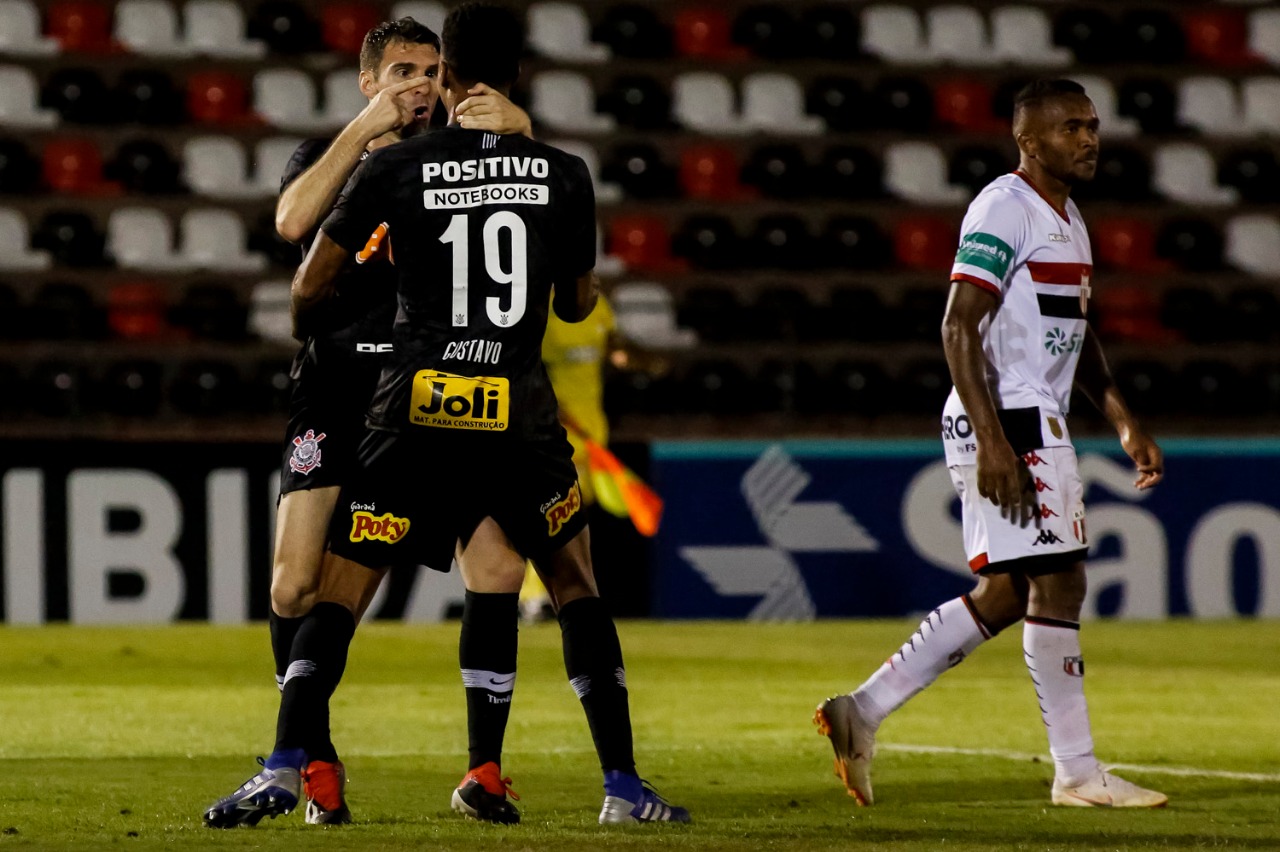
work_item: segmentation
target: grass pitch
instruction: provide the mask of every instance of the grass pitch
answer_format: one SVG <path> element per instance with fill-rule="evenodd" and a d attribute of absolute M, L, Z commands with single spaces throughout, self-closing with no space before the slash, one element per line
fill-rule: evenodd
<path fill-rule="evenodd" d="M 851 689 L 902 642 L 914 621 L 760 625 L 733 623 L 622 623 L 640 769 L 668 798 L 691 809 L 695 824 L 601 828 L 595 821 L 600 803 L 599 774 L 580 707 L 565 682 L 555 625 L 521 629 L 521 663 L 504 767 L 521 795 L 522 826 L 500 827 L 465 821 L 448 810 L 449 794 L 465 769 L 465 709 L 456 664 L 457 625 L 361 627 L 333 712 L 335 740 L 352 776 L 347 793 L 358 825 L 327 830 L 305 825 L 298 812 L 252 829 L 213 831 L 201 827 L 201 810 L 257 770 L 251 758 L 270 749 L 277 701 L 265 627 L 70 628 L 0 629 L 0 849 L 253 847 L 335 849 L 780 849 L 991 850 L 1280 848 L 1280 670 L 1274 622 L 1090 624 L 1083 631 L 1095 738 L 1103 761 L 1136 766 L 1123 775 L 1171 795 L 1169 808 L 1148 812 L 1059 809 L 1049 806 L 1050 763 L 1036 702 L 1021 658 L 1019 629 L 1006 632 L 886 722 L 875 767 L 877 806 L 859 810 L 831 774 L 829 745 L 808 723 L 815 703 L 830 693 Z"/>

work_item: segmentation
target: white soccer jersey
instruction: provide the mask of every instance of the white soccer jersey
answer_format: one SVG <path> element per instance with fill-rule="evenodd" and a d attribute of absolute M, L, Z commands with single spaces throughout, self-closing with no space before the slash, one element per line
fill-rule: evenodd
<path fill-rule="evenodd" d="M 980 325 L 991 390 L 997 409 L 1039 409 L 1044 446 L 1071 446 L 1065 420 L 1079 355 L 1084 340 L 1092 263 L 1088 233 L 1076 206 L 1068 199 L 1065 209 L 1058 209 L 1020 171 L 998 178 L 982 190 L 969 206 L 950 279 L 985 288 L 1000 298 L 999 307 Z M 968 419 L 954 387 L 944 409 L 943 436 L 949 464 L 973 464 L 976 446 Z"/>

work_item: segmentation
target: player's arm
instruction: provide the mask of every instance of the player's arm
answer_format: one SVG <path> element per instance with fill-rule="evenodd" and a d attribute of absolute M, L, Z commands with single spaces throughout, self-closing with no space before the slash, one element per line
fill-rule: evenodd
<path fill-rule="evenodd" d="M 553 309 L 560 319 L 570 323 L 580 322 L 588 317 L 595 308 L 599 298 L 600 284 L 598 277 L 593 269 L 576 278 L 572 286 L 555 286 L 553 297 Z"/>
<path fill-rule="evenodd" d="M 421 86 L 433 84 L 430 77 L 417 77 L 381 90 L 356 117 L 341 132 L 317 161 L 283 189 L 277 203 L 275 222 L 277 232 L 285 239 L 297 244 L 307 237 L 328 214 L 343 187 L 354 171 L 369 143 L 385 133 L 403 126 L 413 119 L 413 114 L 399 96 Z"/>
<path fill-rule="evenodd" d="M 978 487 L 981 496 L 1004 508 L 1017 510 L 1022 507 L 1030 480 L 1026 467 L 1014 451 L 1003 431 L 987 379 L 980 324 L 984 318 L 999 306 L 995 293 L 964 280 L 957 280 L 952 283 L 942 327 L 943 347 L 953 383 L 973 427 L 977 446 Z"/>
<path fill-rule="evenodd" d="M 510 101 L 506 96 L 482 82 L 468 90 L 469 97 L 463 100 L 455 109 L 455 116 L 460 126 L 465 129 L 486 131 L 501 135 L 518 134 L 534 139 L 531 120 L 528 113 Z"/>
<path fill-rule="evenodd" d="M 295 274 L 291 287 L 291 315 L 293 336 L 301 342 L 312 334 L 307 324 L 316 307 L 334 295 L 336 280 L 350 258 L 350 254 L 327 235 L 322 228 L 318 234 L 305 258 Z"/>
<path fill-rule="evenodd" d="M 1086 326 L 1086 333 L 1075 376 L 1075 385 L 1103 414 L 1116 430 L 1123 448 L 1137 466 L 1138 476 L 1134 484 L 1140 491 L 1152 487 L 1163 479 L 1163 461 L 1162 452 L 1157 443 L 1140 425 L 1124 399 L 1112 376 L 1100 342 L 1090 326 Z"/>

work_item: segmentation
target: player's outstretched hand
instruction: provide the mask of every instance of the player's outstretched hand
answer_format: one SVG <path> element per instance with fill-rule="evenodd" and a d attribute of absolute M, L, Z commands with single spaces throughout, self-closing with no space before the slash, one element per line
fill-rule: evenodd
<path fill-rule="evenodd" d="M 530 117 L 525 111 L 511 102 L 506 96 L 483 83 L 479 83 L 468 90 L 469 97 L 462 101 L 455 109 L 455 118 L 463 129 L 487 131 L 501 135 L 512 134 L 522 134 L 532 138 L 532 129 Z"/>
<path fill-rule="evenodd" d="M 378 92 L 355 120 L 364 127 L 364 134 L 370 139 L 376 138 L 386 132 L 400 128 L 408 124 L 416 118 L 414 111 L 405 101 L 402 96 L 411 91 L 420 87 L 434 85 L 431 78 L 424 76 L 401 81 Z"/>
<path fill-rule="evenodd" d="M 1136 426 L 1122 429 L 1120 435 L 1122 447 L 1135 463 L 1138 474 L 1134 484 L 1137 489 L 1145 490 L 1153 487 L 1163 479 L 1163 452 L 1152 437 Z"/>
<path fill-rule="evenodd" d="M 979 494 L 1001 508 L 1004 515 L 1014 522 L 1025 525 L 1034 507 L 1035 497 L 1034 483 L 1027 467 L 1021 458 L 1014 453 L 1007 441 L 1001 441 L 988 448 L 980 442 L 977 454 L 977 475 Z"/>

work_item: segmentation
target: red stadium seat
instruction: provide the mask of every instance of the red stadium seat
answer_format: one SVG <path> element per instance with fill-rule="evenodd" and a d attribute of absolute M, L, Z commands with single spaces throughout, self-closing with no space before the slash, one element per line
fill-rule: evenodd
<path fill-rule="evenodd" d="M 658 217 L 642 215 L 628 215 L 615 218 L 610 224 L 609 253 L 620 259 L 629 269 L 658 271 L 671 269 L 676 263 L 671 255 L 669 234 L 664 220 Z"/>
<path fill-rule="evenodd" d="M 167 329 L 165 317 L 166 309 L 163 289 L 149 282 L 131 282 L 117 285 L 109 292 L 107 316 L 109 328 L 115 336 L 128 340 L 154 339 L 162 335 Z"/>
<path fill-rule="evenodd" d="M 51 140 L 45 147 L 43 153 L 42 174 L 45 185 L 55 192 L 74 194 L 99 194 L 109 189 L 103 180 L 103 163 L 101 154 L 91 140 L 77 138 Z"/>
<path fill-rule="evenodd" d="M 724 201 L 741 197 L 743 190 L 739 182 L 739 167 L 732 149 L 723 145 L 697 145 L 684 150 L 681 155 L 680 182 L 685 195 L 689 198 Z"/>
<path fill-rule="evenodd" d="M 105 53 L 114 50 L 111 35 L 111 5 L 95 0 L 65 0 L 49 5 L 46 17 L 47 34 L 58 40 L 64 53 Z"/>
<path fill-rule="evenodd" d="M 954 259 L 958 243 L 958 223 L 944 217 L 932 216 L 914 216 L 899 220 L 894 229 L 894 255 L 900 265 L 909 269 L 928 270 L 948 270 Z"/>
<path fill-rule="evenodd" d="M 1137 219 L 1120 217 L 1098 220 L 1092 223 L 1092 243 L 1096 259 L 1106 266 L 1141 273 L 1153 273 L 1166 271 L 1171 267 L 1168 263 L 1158 258 L 1155 250 L 1156 240 L 1154 228 L 1150 223 Z"/>
<path fill-rule="evenodd" d="M 731 26 L 728 16 L 721 9 L 713 7 L 695 7 L 681 10 L 676 16 L 674 24 L 676 51 L 678 55 L 703 59 L 724 60 L 744 58 L 748 55 L 744 49 L 733 44 L 731 40 Z"/>
<path fill-rule="evenodd" d="M 1113 284 L 1098 289 L 1093 297 L 1091 313 L 1096 313 L 1098 332 L 1103 339 L 1154 344 L 1170 344 L 1178 341 L 1179 335 L 1160 324 L 1160 305 L 1151 287 L 1128 284 Z"/>
<path fill-rule="evenodd" d="M 937 84 L 934 89 L 935 113 L 938 120 L 944 126 L 977 133 L 999 133 L 1004 125 L 995 118 L 993 111 L 993 93 L 990 87 L 976 80 L 960 78 L 948 78 Z"/>
<path fill-rule="evenodd" d="M 224 72 L 211 71 L 196 73 L 189 78 L 187 88 L 187 110 L 193 121 L 208 124 L 233 124 L 248 121 L 248 95 L 246 83 L 236 75 Z"/>
<path fill-rule="evenodd" d="M 321 14 L 323 42 L 330 50 L 351 55 L 359 55 L 365 34 L 383 19 L 379 7 L 371 4 L 353 3 L 332 3 L 325 6 Z"/>
<path fill-rule="evenodd" d="M 1251 54 L 1248 48 L 1248 23 L 1243 9 L 1219 6 L 1206 6 L 1192 9 L 1183 15 L 1183 28 L 1189 57 L 1214 66 L 1229 67 L 1256 64 L 1259 60 Z"/>

